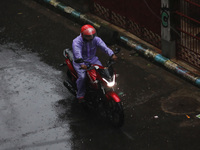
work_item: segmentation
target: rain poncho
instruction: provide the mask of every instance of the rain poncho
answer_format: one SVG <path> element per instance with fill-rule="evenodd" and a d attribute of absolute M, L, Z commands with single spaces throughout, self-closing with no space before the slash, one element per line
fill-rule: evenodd
<path fill-rule="evenodd" d="M 106 46 L 102 39 L 96 36 L 95 36 L 93 40 L 89 42 L 84 41 L 80 34 L 78 37 L 73 40 L 72 46 L 74 58 L 74 60 L 79 59 L 84 59 L 82 60 L 86 61 L 82 63 L 77 63 L 73 62 L 73 65 L 78 75 L 77 83 L 77 87 L 78 91 L 77 94 L 77 98 L 84 97 L 85 93 L 85 81 L 86 75 L 85 70 L 79 68 L 83 64 L 87 64 L 85 62 L 89 62 L 89 63 L 94 64 L 102 65 L 97 56 L 96 57 L 96 53 L 97 47 L 98 47 L 108 55 L 111 56 L 114 54 L 112 50 Z"/>

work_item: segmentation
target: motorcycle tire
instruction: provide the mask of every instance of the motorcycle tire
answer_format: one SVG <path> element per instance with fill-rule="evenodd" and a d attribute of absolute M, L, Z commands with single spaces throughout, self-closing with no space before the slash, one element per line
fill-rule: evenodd
<path fill-rule="evenodd" d="M 116 102 L 112 99 L 110 100 L 108 100 L 107 103 L 107 115 L 110 122 L 114 127 L 119 127 L 123 126 L 124 122 L 124 113 L 123 108 L 121 102 Z"/>

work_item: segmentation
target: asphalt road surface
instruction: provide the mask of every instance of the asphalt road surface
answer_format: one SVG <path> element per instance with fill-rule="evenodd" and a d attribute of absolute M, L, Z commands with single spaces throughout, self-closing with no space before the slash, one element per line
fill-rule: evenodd
<path fill-rule="evenodd" d="M 125 116 L 125 122 L 123 127 L 119 129 L 114 128 L 98 118 L 94 115 L 84 111 L 80 105 L 76 103 L 74 98 L 64 86 L 62 82 L 65 78 L 66 69 L 58 67 L 64 60 L 61 52 L 66 48 L 71 47 L 72 40 L 79 34 L 81 25 L 51 9 L 34 1 L 18 0 L 0 0 L 0 7 L 1 10 L 0 17 L 0 87 L 0 150 L 98 150 L 180 150 L 200 150 L 200 120 L 197 116 L 200 112 L 200 89 L 196 87 L 164 69 L 156 64 L 123 47 L 119 55 L 119 59 L 115 67 L 118 74 L 117 92 L 121 97 L 123 104 Z M 102 52 L 97 53 L 104 64 L 107 58 Z M 121 47 L 118 45 L 109 45 L 110 48 Z"/>

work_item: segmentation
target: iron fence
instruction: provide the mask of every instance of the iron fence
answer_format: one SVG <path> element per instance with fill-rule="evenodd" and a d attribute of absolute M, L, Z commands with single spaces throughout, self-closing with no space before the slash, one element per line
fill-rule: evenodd
<path fill-rule="evenodd" d="M 123 28 L 137 36 L 145 41 L 146 41 L 159 48 L 161 48 L 161 30 L 160 23 L 161 25 L 160 15 L 161 1 L 159 0 L 148 1 L 144 0 L 117 0 L 113 1 L 103 0 L 93 0 L 93 7 L 92 12 L 96 15 L 114 24 Z"/>
<path fill-rule="evenodd" d="M 178 10 L 176 12 L 178 20 L 180 20 L 179 24 L 177 25 L 177 29 L 180 37 L 177 40 L 177 58 L 183 60 L 192 65 L 198 68 L 200 68 L 200 0 L 180 0 L 180 6 Z"/>

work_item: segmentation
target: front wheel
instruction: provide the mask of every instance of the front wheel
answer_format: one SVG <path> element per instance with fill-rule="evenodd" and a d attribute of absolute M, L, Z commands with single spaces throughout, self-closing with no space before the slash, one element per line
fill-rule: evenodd
<path fill-rule="evenodd" d="M 107 115 L 109 120 L 113 126 L 117 127 L 121 127 L 124 123 L 124 113 L 123 108 L 121 102 L 116 102 L 112 99 L 111 99 L 107 101 Z"/>

